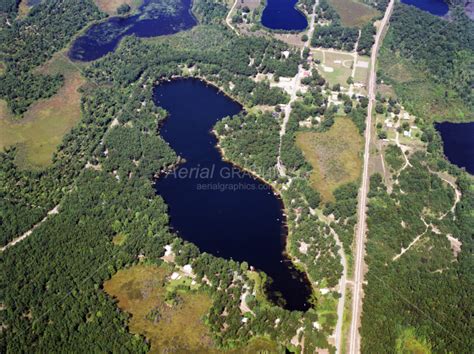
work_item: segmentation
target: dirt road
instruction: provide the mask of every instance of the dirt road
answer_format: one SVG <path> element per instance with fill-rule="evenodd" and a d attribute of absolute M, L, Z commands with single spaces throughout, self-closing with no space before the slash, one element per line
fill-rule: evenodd
<path fill-rule="evenodd" d="M 277 159 L 277 169 L 280 176 L 286 176 L 286 170 L 281 160 L 281 152 L 283 137 L 286 132 L 286 126 L 288 122 L 291 112 L 291 105 L 297 98 L 297 93 L 301 88 L 301 80 L 304 70 L 302 66 L 303 65 L 299 65 L 298 72 L 291 81 L 291 85 L 290 100 L 288 104 L 284 107 L 284 116 L 280 131 L 280 138 L 279 151 Z M 301 56 L 305 48 L 309 47 L 314 30 L 315 27 L 316 9 L 319 3 L 319 0 L 317 0 L 313 8 L 312 14 L 310 15 L 309 28 L 307 35 L 309 39 L 305 43 L 301 51 Z"/>
<path fill-rule="evenodd" d="M 53 208 L 53 209 L 49 211 L 45 217 L 39 222 L 36 224 L 29 230 L 24 233 L 20 236 L 14 239 L 4 246 L 0 248 L 0 252 L 4 252 L 7 248 L 11 247 L 27 238 L 28 237 L 32 234 L 34 230 L 47 220 L 49 216 L 54 215 L 58 213 L 59 205 L 58 205 Z"/>
<path fill-rule="evenodd" d="M 394 4 L 394 0 L 390 0 L 382 20 L 377 31 L 374 44 L 372 49 L 369 80 L 368 87 L 368 95 L 369 101 L 367 113 L 367 118 L 365 136 L 364 162 L 358 209 L 358 221 L 356 237 L 356 247 L 355 256 L 353 297 L 352 316 L 349 338 L 349 353 L 353 354 L 360 353 L 360 336 L 359 332 L 361 308 L 362 308 L 362 285 L 364 281 L 364 268 L 363 270 L 366 228 L 366 218 L 367 196 L 369 185 L 369 176 L 368 169 L 370 153 L 370 145 L 372 122 L 372 112 L 375 99 L 376 83 L 376 62 L 382 36 L 391 16 Z"/>
<path fill-rule="evenodd" d="M 226 17 L 226 22 L 229 27 L 230 28 L 235 32 L 237 36 L 240 36 L 240 34 L 236 28 L 232 25 L 232 18 L 231 16 L 238 3 L 239 0 L 235 0 L 235 1 L 229 12 Z"/>

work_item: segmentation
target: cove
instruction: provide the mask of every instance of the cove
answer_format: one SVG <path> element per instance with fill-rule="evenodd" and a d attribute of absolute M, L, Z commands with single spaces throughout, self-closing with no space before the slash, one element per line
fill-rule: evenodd
<path fill-rule="evenodd" d="M 439 16 L 443 16 L 447 14 L 449 10 L 447 3 L 442 0 L 401 0 L 401 2 L 405 4 L 414 6 L 420 9 L 428 12 L 434 15 Z"/>
<path fill-rule="evenodd" d="M 176 171 L 158 179 L 155 186 L 157 193 L 162 196 L 169 207 L 171 227 L 184 239 L 194 243 L 203 251 L 221 257 L 238 261 L 246 261 L 252 266 L 263 271 L 273 279 L 267 289 L 269 297 L 276 303 L 282 298 L 286 301 L 284 307 L 290 310 L 305 310 L 309 308 L 308 302 L 311 292 L 310 285 L 303 273 L 294 269 L 290 260 L 283 255 L 286 235 L 285 220 L 281 202 L 274 194 L 269 185 L 262 182 L 229 163 L 224 161 L 216 146 L 217 140 L 211 131 L 217 121 L 226 116 L 238 114 L 242 109 L 240 105 L 221 93 L 215 88 L 195 79 L 180 79 L 155 85 L 153 96 L 155 104 L 167 110 L 169 115 L 160 130 L 162 136 L 185 162 L 179 165 Z"/>
<path fill-rule="evenodd" d="M 191 6 L 192 0 L 145 0 L 140 7 L 137 14 L 126 17 L 112 17 L 105 21 L 91 26 L 85 33 L 74 41 L 69 52 L 69 56 L 72 60 L 83 61 L 90 61 L 95 60 L 114 50 L 122 38 L 129 35 L 135 35 L 139 37 L 151 37 L 176 33 L 191 28 L 197 23 L 191 12 Z"/>
<path fill-rule="evenodd" d="M 277 30 L 300 31 L 304 30 L 308 24 L 306 17 L 304 14 L 295 7 L 298 0 L 266 0 L 267 2 L 266 6 L 263 11 L 261 19 L 261 23 L 268 28 Z"/>
<path fill-rule="evenodd" d="M 466 123 L 455 123 L 443 122 L 435 125 L 436 129 L 440 132 L 443 141 L 444 149 L 444 153 L 450 162 L 460 167 L 464 167 L 470 174 L 474 174 L 474 122 Z"/>

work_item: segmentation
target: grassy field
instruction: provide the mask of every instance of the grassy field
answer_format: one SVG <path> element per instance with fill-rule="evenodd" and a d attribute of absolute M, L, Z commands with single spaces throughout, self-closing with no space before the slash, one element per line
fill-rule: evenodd
<path fill-rule="evenodd" d="M 95 3 L 99 9 L 106 13 L 110 15 L 117 15 L 117 11 L 116 11 L 119 6 L 123 4 L 127 4 L 130 5 L 132 11 L 136 9 L 142 4 L 142 0 L 94 0 Z"/>
<path fill-rule="evenodd" d="M 335 120 L 335 124 L 326 132 L 322 133 L 316 132 L 301 132 L 297 134 L 296 144 L 302 150 L 305 157 L 313 167 L 313 171 L 311 177 L 311 184 L 321 195 L 323 201 L 332 201 L 334 198 L 332 192 L 341 185 L 358 179 L 360 174 L 362 163 L 361 154 L 363 143 L 363 139 L 360 135 L 356 127 L 351 120 L 347 118 L 340 117 Z"/>
<path fill-rule="evenodd" d="M 380 14 L 377 10 L 361 2 L 353 0 L 329 0 L 329 2 L 335 9 L 340 16 L 342 22 L 345 26 L 354 27 L 361 27 L 366 24 L 374 17 Z"/>
<path fill-rule="evenodd" d="M 411 113 L 423 118 L 438 121 L 445 121 L 447 120 L 455 122 L 468 121 L 473 119 L 473 114 L 461 99 L 457 98 L 454 92 L 442 84 L 436 83 L 428 77 L 426 73 L 416 67 L 411 63 L 386 48 L 381 49 L 378 62 L 378 67 L 381 72 L 380 78 L 383 78 L 384 82 L 390 84 L 406 109 Z"/>
<path fill-rule="evenodd" d="M 332 52 L 320 49 L 316 49 L 312 51 L 314 59 L 319 59 L 321 63 L 318 68 L 319 73 L 328 81 L 330 85 L 339 84 L 343 86 L 348 86 L 347 79 L 351 76 L 352 72 L 353 57 L 350 53 Z"/>
<path fill-rule="evenodd" d="M 152 353 L 163 352 L 206 352 L 213 347 L 212 341 L 203 320 L 212 302 L 208 295 L 196 292 L 179 292 L 180 301 L 176 304 L 171 306 L 164 301 L 167 292 L 165 279 L 171 272 L 164 266 L 160 267 L 151 265 L 138 265 L 120 271 L 104 284 L 104 288 L 107 293 L 117 299 L 119 308 L 132 315 L 129 321 L 129 329 L 131 333 L 143 335 L 149 340 Z"/>
<path fill-rule="evenodd" d="M 62 55 L 56 54 L 53 59 L 42 67 L 39 71 L 52 74 L 59 73 L 65 76 L 65 83 L 58 93 L 50 98 L 36 102 L 28 109 L 23 118 L 12 117 L 4 101 L 0 101 L 0 149 L 11 146 L 16 146 L 18 150 L 17 163 L 20 168 L 41 169 L 51 163 L 51 158 L 53 153 L 65 134 L 78 122 L 81 116 L 80 105 L 80 94 L 77 90 L 84 82 L 78 68 Z"/>

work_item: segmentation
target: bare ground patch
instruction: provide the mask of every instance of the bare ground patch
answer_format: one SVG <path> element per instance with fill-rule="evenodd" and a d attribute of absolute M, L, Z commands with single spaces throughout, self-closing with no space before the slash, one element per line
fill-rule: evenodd
<path fill-rule="evenodd" d="M 132 11 L 140 6 L 142 2 L 142 0 L 94 0 L 95 3 L 100 10 L 110 15 L 117 15 L 117 9 L 120 5 L 125 4 L 129 4 L 132 10 Z"/>

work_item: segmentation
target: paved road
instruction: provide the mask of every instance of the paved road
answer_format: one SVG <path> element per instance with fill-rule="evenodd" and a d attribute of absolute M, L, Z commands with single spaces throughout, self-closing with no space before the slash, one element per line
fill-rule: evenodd
<path fill-rule="evenodd" d="M 360 353 L 360 336 L 359 332 L 360 318 L 362 303 L 362 286 L 364 279 L 364 268 L 363 270 L 366 227 L 366 218 L 367 196 L 369 185 L 369 177 L 368 168 L 370 152 L 370 145 L 372 122 L 372 112 L 375 99 L 376 83 L 376 61 L 382 35 L 389 21 L 394 5 L 394 0 L 390 0 L 383 18 L 377 31 L 374 44 L 372 49 L 368 93 L 369 102 L 368 106 L 365 136 L 364 162 L 362 179 L 362 183 L 358 208 L 358 221 L 356 237 L 355 267 L 354 274 L 352 317 L 349 338 L 349 353 L 354 354 Z"/>

